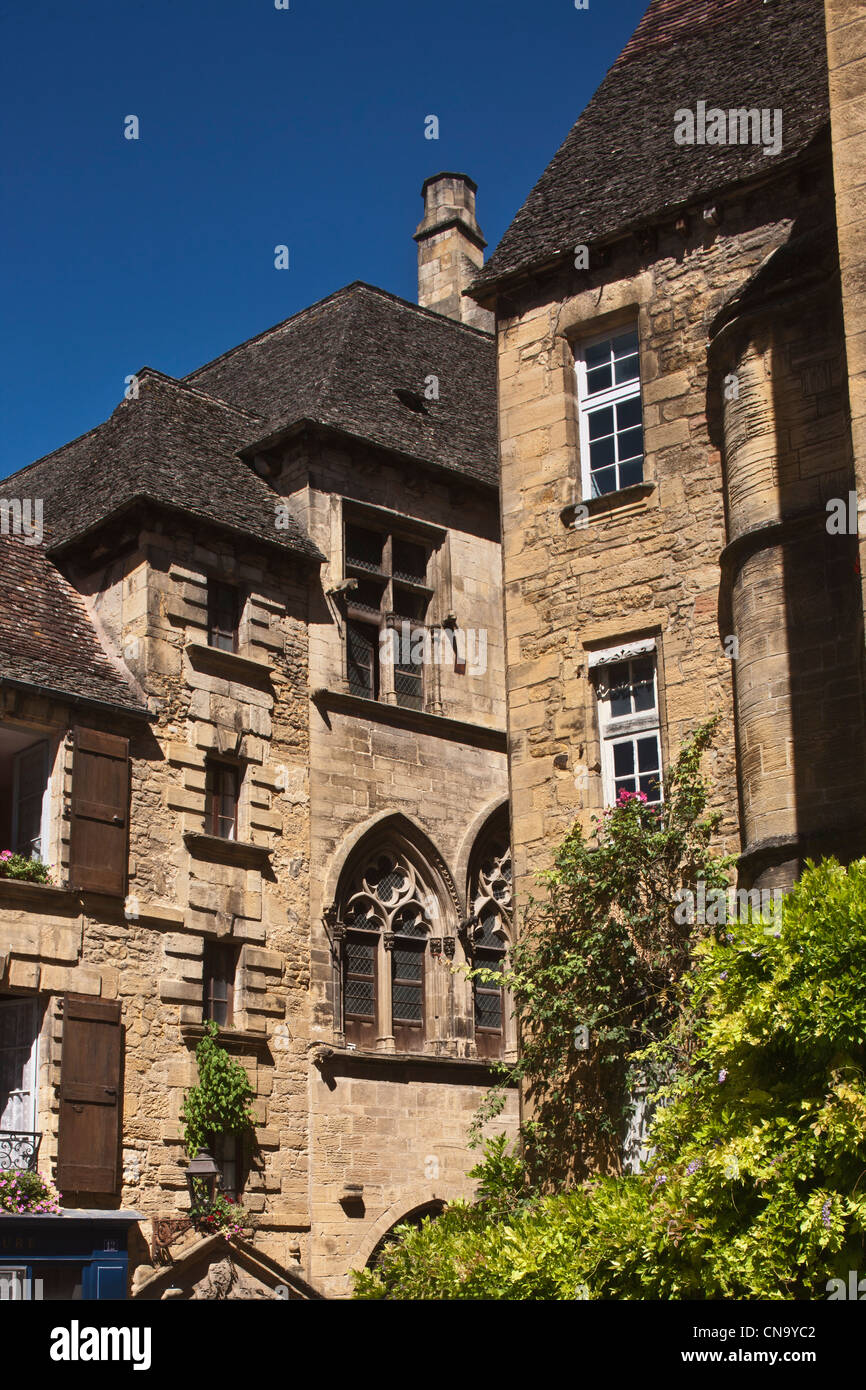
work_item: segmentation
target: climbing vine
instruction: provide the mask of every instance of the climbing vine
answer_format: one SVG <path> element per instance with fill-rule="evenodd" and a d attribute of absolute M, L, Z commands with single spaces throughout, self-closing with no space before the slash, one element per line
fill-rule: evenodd
<path fill-rule="evenodd" d="M 633 1086 L 640 1080 L 652 1091 L 664 1079 L 651 1074 L 651 1063 L 635 1055 L 670 1034 L 677 1010 L 676 985 L 689 966 L 690 949 L 702 929 L 679 919 L 683 890 L 707 893 L 727 887 L 729 863 L 710 848 L 720 815 L 707 812 L 708 791 L 700 761 L 712 743 L 718 720 L 709 721 L 696 730 L 665 777 L 665 803 L 652 807 L 641 794 L 621 792 L 616 805 L 595 818 L 589 838 L 576 823 L 556 853 L 553 869 L 541 877 L 547 895 L 530 903 L 505 977 L 475 968 L 473 978 L 503 982 L 512 994 L 521 1030 L 521 1058 L 515 1066 L 499 1064 L 499 1082 L 476 1117 L 474 1138 L 479 1140 L 484 1122 L 501 1109 L 508 1081 L 520 1080 L 528 1103 L 521 1136 L 530 1184 L 566 1186 L 590 1166 L 616 1169 Z"/>
<path fill-rule="evenodd" d="M 184 1142 L 188 1156 L 193 1159 L 200 1149 L 208 1146 L 214 1135 L 228 1133 L 239 1135 L 252 1132 L 253 1122 L 249 1108 L 254 1094 L 243 1066 L 232 1060 L 218 1041 L 218 1027 L 213 1021 L 206 1025 L 205 1034 L 196 1047 L 196 1059 L 199 1077 L 198 1084 L 186 1091 L 181 1118 L 184 1123 Z"/>

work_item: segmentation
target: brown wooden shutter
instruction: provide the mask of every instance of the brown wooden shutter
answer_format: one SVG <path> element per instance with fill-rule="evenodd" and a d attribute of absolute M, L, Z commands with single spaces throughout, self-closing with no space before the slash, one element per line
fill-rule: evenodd
<path fill-rule="evenodd" d="M 75 728 L 74 733 L 69 881 L 70 887 L 121 896 L 126 895 L 128 854 L 129 768 L 128 739 L 84 728 Z"/>
<path fill-rule="evenodd" d="M 119 1001 L 109 1001 L 68 993 L 63 1002 L 64 1015 L 61 1059 L 60 1110 L 57 1182 L 61 1191 L 114 1194 L 118 1185 L 118 1163 L 121 1086 L 121 1006 Z"/>

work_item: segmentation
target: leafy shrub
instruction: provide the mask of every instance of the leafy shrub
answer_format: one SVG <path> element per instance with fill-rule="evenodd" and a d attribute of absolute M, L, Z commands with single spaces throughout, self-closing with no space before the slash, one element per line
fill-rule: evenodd
<path fill-rule="evenodd" d="M 475 1206 L 455 1205 L 387 1249 L 377 1270 L 356 1275 L 356 1297 L 368 1299 L 725 1298 L 826 1298 L 827 1280 L 866 1268 L 866 859 L 844 868 L 831 859 L 806 871 L 783 905 L 779 931 L 758 920 L 741 923 L 696 947 L 693 966 L 680 987 L 677 1025 L 652 1051 L 661 1069 L 674 1058 L 678 1072 L 652 1125 L 655 1156 L 646 1174 L 593 1179 L 565 1195 L 506 1200 L 502 1156 L 494 1151 L 476 1173 L 489 1195 Z"/>

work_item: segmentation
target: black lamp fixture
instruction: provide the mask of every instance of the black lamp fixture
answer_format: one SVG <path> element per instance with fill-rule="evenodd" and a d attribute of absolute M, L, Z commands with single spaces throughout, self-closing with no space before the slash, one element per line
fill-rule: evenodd
<path fill-rule="evenodd" d="M 206 1149 L 200 1148 L 195 1158 L 189 1162 L 186 1171 L 186 1179 L 189 1191 L 191 1206 L 199 1210 L 208 1210 L 212 1207 L 216 1193 L 217 1183 L 220 1176 L 220 1171 L 212 1156 Z"/>

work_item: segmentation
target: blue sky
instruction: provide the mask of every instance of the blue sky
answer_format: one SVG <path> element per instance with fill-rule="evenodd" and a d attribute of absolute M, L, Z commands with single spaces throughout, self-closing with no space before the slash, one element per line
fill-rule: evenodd
<path fill-rule="evenodd" d="M 288 12 L 265 0 L 152 0 L 136 5 L 117 0 L 44 0 L 7 8 L 0 31 L 5 187 L 2 226 L 2 477 L 106 419 L 122 396 L 125 376 L 148 364 L 176 377 L 353 280 L 363 279 L 412 300 L 416 297 L 415 227 L 421 216 L 423 178 L 442 169 L 467 171 L 479 184 L 478 216 L 491 249 L 633 30 L 647 0 L 590 1 L 588 10 L 575 10 L 573 0 L 365 0 L 291 0 Z M 275 245 L 290 247 L 290 270 L 274 269 Z M 424 139 L 424 118 L 439 116 L 440 140 Z M 139 117 L 140 139 L 124 139 L 124 117 Z"/>

